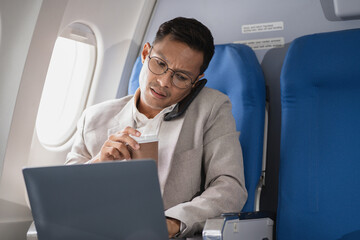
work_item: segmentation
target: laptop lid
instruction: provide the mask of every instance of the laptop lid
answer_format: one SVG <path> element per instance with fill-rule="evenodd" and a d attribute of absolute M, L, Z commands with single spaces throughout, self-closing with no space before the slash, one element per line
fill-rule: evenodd
<path fill-rule="evenodd" d="M 104 240 L 115 239 L 138 240 L 154 240 L 169 239 L 165 221 L 164 211 L 159 184 L 156 163 L 152 160 L 137 160 L 135 161 L 122 161 L 94 164 L 29 168 L 22 169 L 27 189 L 33 216 L 39 240 L 68 239 Z"/>

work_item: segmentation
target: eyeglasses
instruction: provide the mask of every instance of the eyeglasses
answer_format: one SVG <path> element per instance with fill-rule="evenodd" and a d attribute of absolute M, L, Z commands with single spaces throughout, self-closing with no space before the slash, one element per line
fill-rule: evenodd
<path fill-rule="evenodd" d="M 152 48 L 151 49 L 149 55 L 148 67 L 151 72 L 156 75 L 160 75 L 164 74 L 169 70 L 173 71 L 172 78 L 172 84 L 177 87 L 183 89 L 187 88 L 193 84 L 193 80 L 192 79 L 189 75 L 185 73 L 180 71 L 176 71 L 168 67 L 168 64 L 162 59 L 158 57 L 150 57 L 151 52 Z"/>

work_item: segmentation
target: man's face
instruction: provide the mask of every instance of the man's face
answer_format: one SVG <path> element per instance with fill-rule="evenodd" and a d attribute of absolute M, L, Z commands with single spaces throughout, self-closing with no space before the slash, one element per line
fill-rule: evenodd
<path fill-rule="evenodd" d="M 171 105 L 180 101 L 189 94 L 193 86 L 191 86 L 185 89 L 180 89 L 172 84 L 172 79 L 173 71 L 169 70 L 165 73 L 161 75 L 157 75 L 151 72 L 148 67 L 149 55 L 151 53 L 150 57 L 156 57 L 160 58 L 166 62 L 169 68 L 173 69 L 175 71 L 185 72 L 195 81 L 202 77 L 203 75 L 199 76 L 200 72 L 200 68 L 203 62 L 203 53 L 192 49 L 184 43 L 172 40 L 167 35 L 163 40 L 155 44 L 150 52 L 151 47 L 149 43 L 146 43 L 142 52 L 142 56 L 143 66 L 140 75 L 139 83 L 141 92 L 138 107 L 139 111 L 146 115 L 155 113 L 155 115 L 163 109 Z"/>

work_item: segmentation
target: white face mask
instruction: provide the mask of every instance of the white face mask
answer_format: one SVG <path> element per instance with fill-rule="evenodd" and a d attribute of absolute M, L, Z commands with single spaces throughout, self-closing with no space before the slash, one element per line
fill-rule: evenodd
<path fill-rule="evenodd" d="M 141 92 L 143 92 L 145 87 L 146 87 L 146 83 L 148 76 L 149 72 L 148 67 L 148 57 L 146 57 L 146 58 L 141 69 L 139 76 L 139 85 Z"/>

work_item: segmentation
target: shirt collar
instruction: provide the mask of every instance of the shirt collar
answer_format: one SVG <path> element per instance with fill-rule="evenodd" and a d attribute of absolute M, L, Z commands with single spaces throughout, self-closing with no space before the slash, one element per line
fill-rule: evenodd
<path fill-rule="evenodd" d="M 135 93 L 133 99 L 133 111 L 132 109 L 133 118 L 137 124 L 140 122 L 145 123 L 152 119 L 147 118 L 145 115 L 138 111 L 137 106 L 138 101 L 140 97 L 140 88 L 138 88 Z M 177 103 L 165 108 L 154 117 L 153 119 L 156 119 L 171 111 L 175 108 L 176 104 Z"/>

